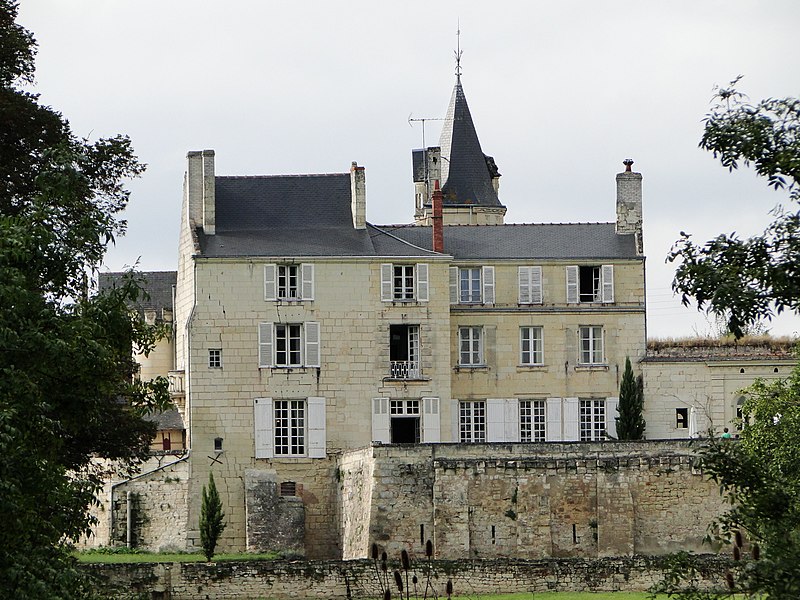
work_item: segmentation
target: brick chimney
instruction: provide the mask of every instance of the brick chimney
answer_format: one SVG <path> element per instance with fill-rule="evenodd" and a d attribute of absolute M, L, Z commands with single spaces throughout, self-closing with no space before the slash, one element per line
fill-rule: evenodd
<path fill-rule="evenodd" d="M 444 252 L 443 229 L 443 207 L 442 209 L 443 196 L 439 184 L 439 179 L 434 180 L 434 190 L 432 196 L 432 204 L 433 212 L 431 220 L 432 221 L 433 251 L 440 253 Z"/>
<path fill-rule="evenodd" d="M 363 166 L 358 166 L 357 162 L 353 161 L 351 167 L 350 173 L 351 177 L 351 209 L 354 229 L 366 229 L 366 195 L 365 170 Z"/>
<path fill-rule="evenodd" d="M 211 235 L 215 234 L 215 169 L 214 165 L 215 155 L 214 150 L 204 150 L 202 151 L 188 151 L 187 156 L 187 170 L 185 182 L 185 192 L 188 202 L 189 219 L 196 225 L 202 226 L 205 233 Z"/>
<path fill-rule="evenodd" d="M 635 162 L 631 159 L 627 159 L 622 162 L 627 167 L 625 171 L 616 175 L 617 196 L 616 201 L 616 234 L 635 234 L 637 254 L 643 254 L 642 225 L 643 221 L 642 212 L 642 173 L 632 172 L 632 166 Z"/>

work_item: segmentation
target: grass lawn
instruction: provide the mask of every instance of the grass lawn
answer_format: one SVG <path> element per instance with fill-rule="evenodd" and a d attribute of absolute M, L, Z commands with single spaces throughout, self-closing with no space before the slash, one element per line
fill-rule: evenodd
<path fill-rule="evenodd" d="M 527 592 L 523 593 L 488 595 L 469 597 L 454 596 L 453 600 L 485 600 L 647 600 L 650 596 L 645 592 L 544 592 L 538 593 Z"/>

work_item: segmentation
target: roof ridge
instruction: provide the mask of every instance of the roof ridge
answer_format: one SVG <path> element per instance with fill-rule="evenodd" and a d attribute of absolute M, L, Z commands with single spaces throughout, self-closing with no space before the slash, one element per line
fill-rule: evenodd
<path fill-rule="evenodd" d="M 269 179 L 292 178 L 328 177 L 335 176 L 349 176 L 348 171 L 343 173 L 321 173 L 299 174 L 288 174 L 266 175 L 216 175 L 214 179 Z"/>

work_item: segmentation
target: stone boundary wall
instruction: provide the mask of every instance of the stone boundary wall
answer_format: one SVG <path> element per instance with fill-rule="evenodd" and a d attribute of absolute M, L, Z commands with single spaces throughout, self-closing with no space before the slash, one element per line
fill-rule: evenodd
<path fill-rule="evenodd" d="M 120 599 L 144 598 L 178 600 L 216 599 L 225 600 L 253 600 L 257 598 L 327 599 L 339 599 L 352 598 L 379 598 L 381 590 L 372 560 L 353 561 L 236 561 L 213 563 L 88 564 L 81 567 L 96 580 L 96 592 Z M 447 580 L 452 579 L 455 594 L 468 596 L 485 593 L 541 592 L 552 591 L 644 591 L 662 579 L 665 557 L 634 556 L 621 558 L 579 559 L 432 561 L 432 584 L 439 597 L 443 597 Z M 714 555 L 702 556 L 703 567 L 701 576 L 709 587 L 724 584 L 724 559 Z M 424 586 L 426 564 L 412 566 Z M 390 563 L 391 571 L 398 566 Z"/>

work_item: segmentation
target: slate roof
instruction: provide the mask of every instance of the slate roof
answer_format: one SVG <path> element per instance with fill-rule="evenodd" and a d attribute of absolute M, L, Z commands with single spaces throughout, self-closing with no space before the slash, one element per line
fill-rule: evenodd
<path fill-rule="evenodd" d="M 451 225 L 444 227 L 444 253 L 452 255 L 456 260 L 487 259 L 590 259 L 594 260 L 609 259 L 637 258 L 634 235 L 616 235 L 614 223 L 571 223 L 567 224 Z M 408 225 L 381 226 L 382 230 L 410 243 L 425 248 L 432 247 L 431 227 Z M 380 243 L 375 246 L 381 248 Z"/>
<path fill-rule="evenodd" d="M 177 408 L 173 405 L 165 411 L 146 415 L 143 418 L 143 420 L 155 423 L 158 430 L 179 430 L 186 429 L 182 418 Z"/>
<path fill-rule="evenodd" d="M 464 205 L 495 207 L 502 207 L 492 184 L 492 174 L 487 163 L 487 157 L 482 151 L 459 76 L 453 91 L 440 138 L 440 143 L 442 160 L 441 165 L 443 204 L 447 206 Z M 496 167 L 492 158 L 491 163 L 496 173 Z"/>
<path fill-rule="evenodd" d="M 173 288 L 176 284 L 177 276 L 176 271 L 155 271 L 137 273 L 142 279 L 142 287 L 147 294 L 139 299 L 133 307 L 143 315 L 144 310 L 156 310 L 159 317 L 162 309 L 172 310 Z M 121 285 L 122 279 L 129 274 L 122 272 L 99 273 L 98 286 L 101 291 Z"/>

